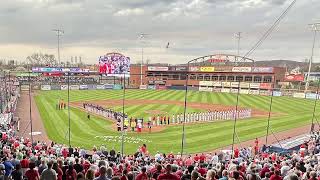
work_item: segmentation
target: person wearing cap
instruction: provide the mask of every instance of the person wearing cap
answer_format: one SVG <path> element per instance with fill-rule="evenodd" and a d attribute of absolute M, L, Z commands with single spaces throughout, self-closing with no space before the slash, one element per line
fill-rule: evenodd
<path fill-rule="evenodd" d="M 146 167 L 142 167 L 141 169 L 141 173 L 138 174 L 136 178 L 136 180 L 148 180 L 148 175 L 146 173 Z"/>
<path fill-rule="evenodd" d="M 181 180 L 187 180 L 191 179 L 191 174 L 194 169 L 194 166 L 193 165 L 189 165 L 187 169 L 188 170 L 184 172 L 186 173 L 181 177 Z"/>

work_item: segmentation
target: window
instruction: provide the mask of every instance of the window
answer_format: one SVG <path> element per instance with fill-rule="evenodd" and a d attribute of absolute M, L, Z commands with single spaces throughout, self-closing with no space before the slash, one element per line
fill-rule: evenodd
<path fill-rule="evenodd" d="M 198 76 L 197 80 L 201 81 L 205 80 L 204 79 L 202 74 L 198 74 Z"/>
<path fill-rule="evenodd" d="M 218 80 L 218 76 L 214 75 L 213 77 L 212 75 L 212 81 L 217 81 Z"/>
<path fill-rule="evenodd" d="M 248 82 L 252 82 L 252 78 L 254 77 L 251 76 L 245 76 L 245 81 Z"/>
<path fill-rule="evenodd" d="M 236 76 L 236 81 L 243 81 L 243 76 Z"/>
<path fill-rule="evenodd" d="M 262 78 L 261 76 L 255 76 L 254 78 L 254 82 L 261 82 Z"/>
<path fill-rule="evenodd" d="M 194 74 L 190 74 L 190 78 L 188 79 L 195 80 L 196 80 L 196 75 Z"/>
<path fill-rule="evenodd" d="M 228 76 L 227 79 L 227 81 L 234 81 L 234 76 Z"/>
<path fill-rule="evenodd" d="M 211 76 L 207 74 L 204 76 L 204 80 L 206 81 L 210 81 L 211 80 Z"/>
<path fill-rule="evenodd" d="M 264 80 L 263 81 L 267 83 L 268 82 L 272 82 L 272 76 L 264 76 Z"/>
<path fill-rule="evenodd" d="M 220 81 L 225 81 L 226 80 L 226 76 L 220 76 Z"/>

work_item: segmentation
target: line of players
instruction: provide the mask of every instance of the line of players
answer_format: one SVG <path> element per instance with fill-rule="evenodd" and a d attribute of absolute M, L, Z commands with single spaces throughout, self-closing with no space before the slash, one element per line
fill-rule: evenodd
<path fill-rule="evenodd" d="M 87 112 L 91 112 L 102 116 L 106 118 L 113 119 L 119 121 L 121 121 L 123 116 L 123 113 L 121 112 L 117 112 L 111 109 L 105 108 L 101 106 L 92 104 L 84 103 L 83 102 L 83 107 Z M 125 118 L 127 118 L 128 117 L 125 113 Z"/>
<path fill-rule="evenodd" d="M 221 111 L 217 111 L 201 112 L 187 113 L 185 117 L 185 122 L 188 123 L 196 122 L 200 121 L 204 121 L 225 120 L 232 120 L 236 118 L 238 119 L 242 119 L 251 118 L 252 113 L 251 109 L 242 109 L 237 111 L 233 110 Z M 148 121 L 153 123 L 152 124 L 153 126 L 157 126 L 171 124 L 182 123 L 184 119 L 184 114 L 179 114 L 175 115 L 170 116 L 172 117 L 166 115 L 162 116 L 158 115 L 158 116 L 149 117 Z"/>

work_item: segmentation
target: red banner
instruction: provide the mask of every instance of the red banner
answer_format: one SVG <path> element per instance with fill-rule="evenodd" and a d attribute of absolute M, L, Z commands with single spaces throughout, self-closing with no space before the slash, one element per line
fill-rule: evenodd
<path fill-rule="evenodd" d="M 290 74 L 292 75 L 288 75 L 285 77 L 285 81 L 296 82 L 303 82 L 304 80 L 304 75 L 302 74 L 296 74 L 298 75 Z"/>
<path fill-rule="evenodd" d="M 260 83 L 260 89 L 271 89 L 272 85 L 271 83 Z"/>

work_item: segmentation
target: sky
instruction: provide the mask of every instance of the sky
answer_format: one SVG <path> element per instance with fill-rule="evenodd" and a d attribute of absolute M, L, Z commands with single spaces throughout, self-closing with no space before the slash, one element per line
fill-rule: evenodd
<path fill-rule="evenodd" d="M 237 41 L 235 37 L 235 32 L 242 32 L 242 37 L 240 43 L 240 55 L 244 55 L 258 40 L 288 6 L 293 0 L 0 0 L 0 59 L 25 61 L 26 57 L 34 53 L 45 53 L 57 55 L 57 36 L 53 29 L 63 29 L 64 33 L 61 38 L 61 61 L 68 61 L 73 56 L 81 56 L 83 63 L 98 63 L 98 57 L 110 52 L 119 52 L 131 58 L 133 63 L 141 62 L 142 46 L 143 48 L 144 60 L 148 59 L 153 63 L 184 63 L 191 59 L 205 55 L 225 53 L 232 54 L 237 54 Z M 249 58 L 257 60 L 285 59 L 302 61 L 310 57 L 313 37 L 313 33 L 308 24 L 320 21 L 320 0 L 297 0 L 296 3 L 279 25 L 264 42 Z M 320 32 L 316 42 L 314 62 L 320 62 Z M 139 37 L 140 33 L 148 34 L 142 41 Z M 169 41 L 169 48 L 165 48 Z"/>

